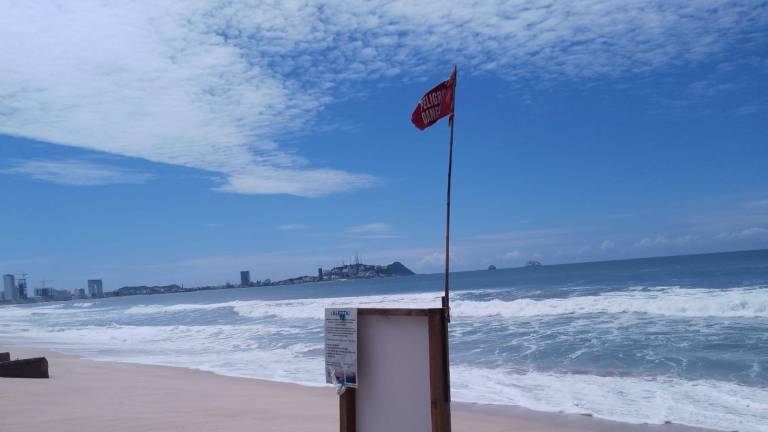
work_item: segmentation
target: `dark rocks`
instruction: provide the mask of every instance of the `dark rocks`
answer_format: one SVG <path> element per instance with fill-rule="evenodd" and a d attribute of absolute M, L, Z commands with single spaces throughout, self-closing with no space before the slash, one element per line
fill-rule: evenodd
<path fill-rule="evenodd" d="M 0 377 L 11 378 L 49 378 L 48 365 L 47 359 L 43 357 L 13 360 L 0 362 Z"/>
<path fill-rule="evenodd" d="M 414 275 L 415 273 L 409 269 L 399 261 L 397 261 L 390 264 L 385 267 L 389 273 L 393 275 L 402 276 Z"/>

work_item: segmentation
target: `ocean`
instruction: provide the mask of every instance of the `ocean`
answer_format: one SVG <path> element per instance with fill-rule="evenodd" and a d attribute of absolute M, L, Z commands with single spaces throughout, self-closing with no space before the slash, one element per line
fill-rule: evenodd
<path fill-rule="evenodd" d="M 550 412 L 589 413 L 598 417 L 634 423 L 675 423 L 732 431 L 768 431 L 768 250 L 452 273 L 452 321 L 450 331 L 452 396 L 454 400 L 518 406 Z M 329 306 L 390 307 L 440 307 L 442 274 L 377 279 L 342 281 L 278 287 L 237 289 L 0 307 L 0 345 L 40 346 L 93 359 L 188 367 L 220 374 L 323 386 L 323 310 Z"/>

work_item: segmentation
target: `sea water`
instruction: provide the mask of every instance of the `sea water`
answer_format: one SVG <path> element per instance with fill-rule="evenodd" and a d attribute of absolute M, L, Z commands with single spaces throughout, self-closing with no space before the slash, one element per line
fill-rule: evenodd
<path fill-rule="evenodd" d="M 676 423 L 743 432 L 768 431 L 768 251 L 744 252 L 452 273 L 452 322 L 450 326 L 451 379 L 453 400 L 520 406 L 552 412 L 587 413 L 604 418 L 637 423 Z M 323 386 L 323 309 L 330 306 L 386 307 L 440 307 L 442 274 L 260 288 L 251 288 L 0 307 L 0 345 L 21 345 L 46 347 L 94 359 L 189 367 L 228 375 Z"/>

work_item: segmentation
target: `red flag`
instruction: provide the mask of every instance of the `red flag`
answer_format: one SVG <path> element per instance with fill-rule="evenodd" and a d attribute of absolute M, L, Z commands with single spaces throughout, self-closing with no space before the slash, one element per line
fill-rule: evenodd
<path fill-rule="evenodd" d="M 411 122 L 420 130 L 424 130 L 435 123 L 442 118 L 449 115 L 452 117 L 454 108 L 454 98 L 456 79 L 456 68 L 449 79 L 437 85 L 423 96 L 412 113 Z"/>

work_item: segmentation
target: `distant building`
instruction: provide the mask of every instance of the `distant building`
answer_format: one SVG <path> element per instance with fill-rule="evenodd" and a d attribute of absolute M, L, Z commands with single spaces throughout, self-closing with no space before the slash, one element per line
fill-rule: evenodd
<path fill-rule="evenodd" d="M 101 279 L 92 279 L 87 281 L 88 285 L 88 292 L 90 296 L 94 298 L 103 297 L 103 284 Z"/>
<path fill-rule="evenodd" d="M 52 299 L 56 301 L 64 301 L 71 300 L 72 298 L 72 294 L 70 291 L 66 290 L 52 289 Z"/>
<path fill-rule="evenodd" d="M 35 288 L 34 291 L 35 296 L 47 301 L 65 301 L 70 300 L 74 297 L 71 292 L 66 290 L 62 290 L 56 289 L 52 287 L 43 287 L 41 288 Z"/>
<path fill-rule="evenodd" d="M 239 284 L 243 287 L 247 287 L 251 285 L 250 272 L 248 271 L 242 271 L 240 272 L 241 284 Z"/>
<path fill-rule="evenodd" d="M 20 278 L 17 282 L 17 287 L 19 295 L 20 298 L 24 300 L 28 299 L 27 283 L 26 278 Z"/>
<path fill-rule="evenodd" d="M 318 281 L 323 281 L 323 271 L 322 267 L 319 267 L 318 270 Z"/>
<path fill-rule="evenodd" d="M 40 297 L 46 299 L 52 299 L 53 297 L 53 293 L 54 289 L 49 287 L 44 287 L 46 288 L 35 288 L 34 293 L 36 297 Z"/>
<path fill-rule="evenodd" d="M 6 274 L 3 276 L 4 288 L 4 298 L 6 301 L 17 302 L 19 299 L 19 293 L 17 287 L 15 283 L 15 277 L 11 274 Z"/>
<path fill-rule="evenodd" d="M 86 290 L 82 288 L 78 288 L 80 289 L 75 289 L 73 293 L 73 297 L 78 298 L 87 298 L 86 294 Z"/>

